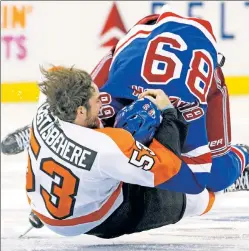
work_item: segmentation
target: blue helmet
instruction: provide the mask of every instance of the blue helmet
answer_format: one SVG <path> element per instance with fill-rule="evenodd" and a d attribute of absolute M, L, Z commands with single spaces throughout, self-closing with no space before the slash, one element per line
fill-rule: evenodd
<path fill-rule="evenodd" d="M 149 99 L 145 98 L 143 99 L 139 99 L 135 101 L 131 104 L 125 107 L 119 111 L 115 119 L 114 127 L 118 128 L 122 128 L 130 132 L 136 140 L 140 142 L 145 145 L 148 145 L 152 140 L 156 130 L 160 124 L 160 112 L 156 106 L 156 105 L 152 103 Z"/>

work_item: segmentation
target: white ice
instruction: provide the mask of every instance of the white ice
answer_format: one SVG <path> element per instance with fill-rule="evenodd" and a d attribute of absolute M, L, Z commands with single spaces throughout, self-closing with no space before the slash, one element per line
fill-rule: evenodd
<path fill-rule="evenodd" d="M 26 238 L 18 239 L 18 236 L 24 232 L 29 226 L 28 218 L 29 210 L 25 192 L 26 153 L 13 156 L 1 156 L 1 251 L 78 251 L 82 250 L 87 251 L 129 251 L 127 250 L 151 251 L 157 250 L 168 251 L 249 251 L 249 192 L 235 192 L 227 194 L 221 197 L 213 210 L 207 215 L 183 220 L 179 223 L 142 233 L 125 236 L 111 240 L 105 240 L 85 235 L 67 238 L 56 235 L 45 228 L 41 229 L 34 229 L 28 234 Z M 249 144 L 249 96 L 243 97 L 233 97 L 231 100 L 231 110 L 233 143 L 245 143 Z M 26 125 L 31 120 L 36 108 L 36 104 L 3 104 L 1 110 L 1 116 L 2 126 L 1 137 L 21 126 Z"/>

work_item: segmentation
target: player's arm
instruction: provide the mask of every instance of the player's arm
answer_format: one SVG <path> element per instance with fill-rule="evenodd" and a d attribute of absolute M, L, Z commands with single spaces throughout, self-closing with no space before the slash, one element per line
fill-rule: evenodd
<path fill-rule="evenodd" d="M 112 128 L 97 129 L 108 136 L 108 145 L 99 160 L 100 171 L 103 176 L 114 178 L 114 179 L 128 183 L 151 187 L 161 187 L 161 188 L 180 192 L 195 193 L 201 192 L 204 188 L 200 186 L 195 176 L 182 160 L 177 156 L 180 151 L 181 143 L 180 134 L 185 133 L 186 129 L 177 118 L 176 113 L 170 110 L 163 112 L 163 119 L 157 134 L 148 148 L 135 140 L 130 133 L 122 129 Z M 166 143 L 163 135 L 167 135 L 170 131 L 171 140 Z"/>
<path fill-rule="evenodd" d="M 108 78 L 109 69 L 112 61 L 114 48 L 113 49 L 109 51 L 107 55 L 104 56 L 96 66 L 91 73 L 91 76 L 94 83 L 100 88 L 107 82 Z"/>
<path fill-rule="evenodd" d="M 219 191 L 224 189 L 231 185 L 239 176 L 244 169 L 248 162 L 248 154 L 244 151 L 242 147 L 238 146 L 231 146 L 231 129 L 230 116 L 229 97 L 228 92 L 223 73 L 221 67 L 217 67 L 212 82 L 211 90 L 208 99 L 207 119 L 206 124 L 209 143 L 209 147 L 211 151 L 212 155 L 212 177 L 208 183 L 208 188 L 213 191 Z"/>
<path fill-rule="evenodd" d="M 202 116 L 195 120 L 190 121 L 188 129 L 187 137 L 188 145 L 181 149 L 181 153 L 184 152 L 184 153 L 181 157 L 182 163 L 178 175 L 175 175 L 169 182 L 161 184 L 160 188 L 175 190 L 174 189 L 175 184 L 178 184 L 178 189 L 184 191 L 185 182 L 189 182 L 185 177 L 193 176 L 199 185 L 200 189 L 205 188 L 209 179 L 211 170 L 212 160 L 210 149 L 208 147 L 208 143 L 206 130 L 205 123 L 205 107 L 206 106 L 202 105 L 202 113 L 199 114 Z M 168 142 L 170 142 L 171 133 L 166 132 L 162 135 L 161 139 L 166 147 Z M 155 90 L 148 90 L 142 93 L 139 97 L 142 97 L 150 95 L 155 95 Z M 196 193 L 196 188 L 192 187 L 192 181 L 189 184 L 189 193 Z M 188 107 L 186 111 L 189 115 L 192 110 Z M 180 132 L 179 136 L 184 136 L 184 132 Z M 187 118 L 186 113 L 183 112 L 185 119 Z M 155 103 L 155 100 L 151 100 L 151 101 Z"/>
<path fill-rule="evenodd" d="M 201 104 L 197 110 L 192 112 L 182 110 L 183 114 L 187 120 L 190 118 L 190 124 L 188 134 L 188 144 L 187 148 L 183 150 L 182 159 L 195 174 L 202 186 L 206 186 L 209 190 L 214 192 L 226 189 L 229 186 L 237 179 L 248 163 L 248 154 L 239 146 L 231 146 L 231 132 L 230 123 L 229 100 L 226 86 L 225 86 L 220 83 L 224 82 L 224 78 L 219 67 L 215 71 L 214 77 L 218 79 L 212 79 L 212 83 L 207 100 L 207 104 Z M 195 118 L 195 113 L 198 117 L 201 108 L 202 112 L 199 118 Z"/>

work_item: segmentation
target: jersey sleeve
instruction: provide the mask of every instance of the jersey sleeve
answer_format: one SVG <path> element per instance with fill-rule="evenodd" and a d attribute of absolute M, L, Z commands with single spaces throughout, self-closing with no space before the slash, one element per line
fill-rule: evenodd
<path fill-rule="evenodd" d="M 110 50 L 100 61 L 95 67 L 91 73 L 91 76 L 94 83 L 100 88 L 107 82 L 108 78 L 109 69 L 112 61 L 113 53 L 114 48 L 113 50 Z"/>
<path fill-rule="evenodd" d="M 209 145 L 212 155 L 212 157 L 217 157 L 225 155 L 229 151 L 231 147 L 231 127 L 230 112 L 230 108 L 228 90 L 226 85 L 224 76 L 220 67 L 217 67 L 215 71 L 207 101 L 208 101 L 207 116 L 206 125 L 208 137 Z"/>
<path fill-rule="evenodd" d="M 212 155 L 212 170 L 211 168 L 212 177 L 208 183 L 208 189 L 215 192 L 222 190 L 230 186 L 238 178 L 245 167 L 248 163 L 248 154 L 244 152 L 242 148 L 238 146 L 231 146 L 231 127 L 230 116 L 229 97 L 227 87 L 225 81 L 224 76 L 220 67 L 216 68 L 214 76 L 212 83 L 211 90 L 208 96 L 208 101 L 207 118 L 206 125 L 208 137 L 209 145 Z"/>
<path fill-rule="evenodd" d="M 172 152 L 161 144 L 161 143 L 154 139 L 148 148 L 139 142 L 134 140 L 134 139 L 130 133 L 122 129 L 112 128 L 105 128 L 97 130 L 103 133 L 108 137 L 108 145 L 105 150 L 101 155 L 99 161 L 99 165 L 100 173 L 107 178 L 113 178 L 117 180 L 132 184 L 136 184 L 148 187 L 157 187 L 164 189 L 180 192 L 185 192 L 194 194 L 201 192 L 204 188 L 198 182 L 195 176 L 185 163 Z"/>
<path fill-rule="evenodd" d="M 204 104 L 199 106 L 203 113 L 201 117 L 195 120 L 192 120 L 189 124 L 189 128 L 187 138 L 187 144 L 185 144 L 183 148 L 181 157 L 183 161 L 193 173 L 198 180 L 201 186 L 206 186 L 210 178 L 212 165 L 212 157 L 210 149 L 208 145 L 208 140 L 206 128 L 206 108 Z"/>
<path fill-rule="evenodd" d="M 239 177 L 249 163 L 249 156 L 248 154 L 242 147 L 238 146 L 231 146 L 231 148 L 224 154 L 223 155 L 214 157 L 212 162 L 212 166 L 211 173 L 212 175 L 208 182 L 207 187 L 210 191 L 216 192 L 221 191 L 225 189 L 234 183 Z"/>

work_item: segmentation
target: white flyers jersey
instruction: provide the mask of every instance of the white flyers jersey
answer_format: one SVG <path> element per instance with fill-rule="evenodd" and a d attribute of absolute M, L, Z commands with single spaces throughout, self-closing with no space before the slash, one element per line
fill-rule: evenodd
<path fill-rule="evenodd" d="M 122 129 L 113 128 L 91 129 L 62 121 L 52 115 L 48 110 L 49 106 L 46 102 L 38 110 L 32 125 L 26 180 L 26 188 L 29 202 L 33 211 L 37 214 L 44 224 L 53 231 L 62 235 L 77 235 L 85 233 L 102 223 L 119 207 L 123 200 L 122 186 L 123 182 L 150 187 L 154 187 L 168 180 L 176 174 L 179 170 L 181 163 L 178 157 L 155 140 L 150 144 L 150 149 L 135 141 L 129 132 Z"/>

